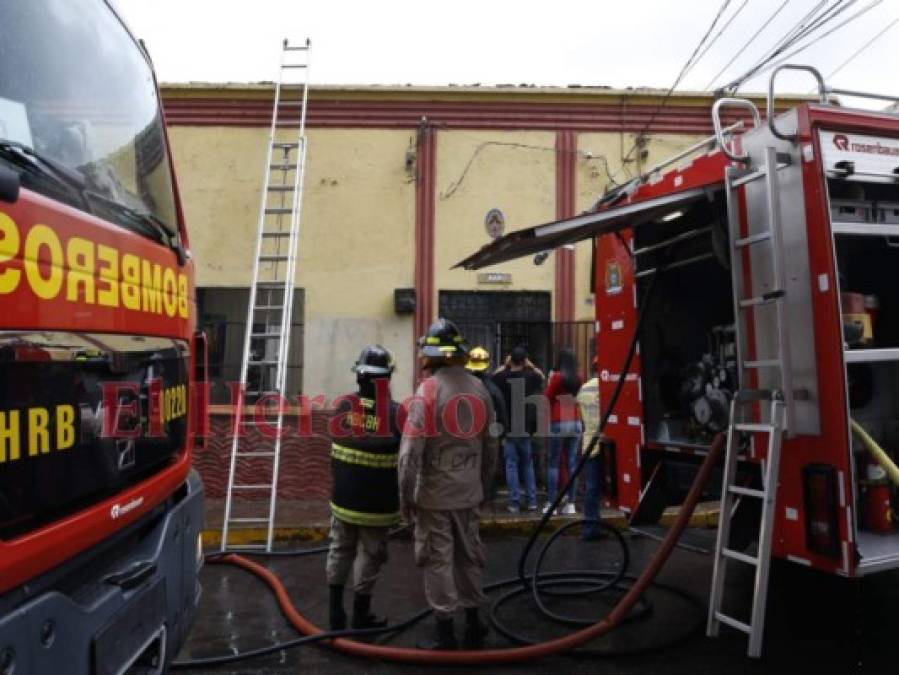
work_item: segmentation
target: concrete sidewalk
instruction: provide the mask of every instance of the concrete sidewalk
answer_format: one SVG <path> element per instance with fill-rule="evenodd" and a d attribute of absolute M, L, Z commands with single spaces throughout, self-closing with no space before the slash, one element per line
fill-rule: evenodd
<path fill-rule="evenodd" d="M 327 502 L 322 500 L 280 500 L 277 505 L 275 535 L 276 541 L 319 541 L 327 538 L 330 526 L 330 510 Z M 500 491 L 495 500 L 482 511 L 482 532 L 487 535 L 528 535 L 541 515 L 540 511 L 515 514 L 509 513 L 506 507 L 506 495 Z M 209 548 L 216 548 L 220 545 L 224 508 L 224 499 L 206 499 L 205 507 L 204 543 Z M 697 528 L 712 528 L 718 526 L 719 502 L 707 502 L 699 504 L 690 520 L 690 526 Z M 259 527 L 232 528 L 229 540 L 233 546 L 265 542 L 266 529 Z M 627 516 L 619 510 L 603 509 L 602 516 L 604 521 L 620 529 L 627 528 Z M 268 505 L 256 502 L 235 502 L 235 515 L 252 512 L 254 516 L 264 512 Z M 582 505 L 579 501 L 577 516 L 554 516 L 547 531 L 552 531 L 560 525 L 583 517 Z M 672 523 L 678 512 L 678 507 L 667 508 L 660 524 L 666 526 Z M 542 494 L 540 504 L 544 502 Z"/>

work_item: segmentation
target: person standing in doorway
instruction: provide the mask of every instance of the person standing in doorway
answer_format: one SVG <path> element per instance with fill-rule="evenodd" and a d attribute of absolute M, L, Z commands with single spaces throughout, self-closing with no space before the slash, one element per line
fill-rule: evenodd
<path fill-rule="evenodd" d="M 559 482 L 560 461 L 565 462 L 568 474 L 572 476 L 576 465 L 582 430 L 582 426 L 576 400 L 582 381 L 578 374 L 576 357 L 571 349 L 561 349 L 554 372 L 550 373 L 545 393 L 550 406 L 550 428 L 547 477 L 548 501 L 544 509 L 544 513 L 548 512 L 560 489 Z M 562 510 L 562 515 L 575 515 L 576 480 L 571 480 L 567 496 L 568 500 Z"/>
<path fill-rule="evenodd" d="M 457 327 L 450 321 L 438 319 L 419 342 L 422 367 L 432 375 L 422 382 L 408 405 L 408 417 L 403 430 L 399 463 L 400 506 L 404 517 L 415 525 L 414 550 L 416 563 L 424 569 L 425 596 L 436 617 L 436 637 L 417 643 L 422 649 L 455 649 L 457 645 L 453 617 L 458 606 L 465 609 L 464 648 L 477 649 L 482 647 L 487 628 L 478 615 L 486 600 L 482 587 L 485 554 L 479 531 L 479 508 L 487 497 L 495 466 L 497 441 L 490 431 L 495 415 L 490 395 L 482 383 L 467 371 L 468 349 Z"/>
<path fill-rule="evenodd" d="M 358 391 L 339 397 L 332 423 L 332 443 L 331 452 L 332 484 L 330 545 L 326 563 L 326 572 L 330 594 L 330 628 L 337 631 L 346 628 L 347 620 L 343 602 L 344 586 L 352 568 L 354 597 L 351 628 L 358 629 L 386 626 L 386 621 L 371 613 L 372 590 L 388 557 L 388 529 L 400 521 L 397 470 L 401 420 L 399 405 L 391 399 L 389 384 L 395 362 L 389 351 L 379 345 L 369 345 L 363 349 L 352 369 L 356 376 Z"/>
<path fill-rule="evenodd" d="M 596 373 L 598 360 L 594 357 L 591 379 L 584 383 L 577 395 L 577 403 L 584 429 L 583 447 L 586 453 L 595 437 L 596 441 L 585 463 L 583 471 L 585 479 L 584 525 L 582 535 L 585 540 L 592 539 L 599 535 L 598 523 L 600 516 L 600 493 L 602 464 L 601 460 L 602 438 L 599 433 L 600 415 L 599 381 Z"/>
<path fill-rule="evenodd" d="M 509 419 L 504 445 L 505 471 L 508 493 L 508 510 L 514 514 L 525 508 L 530 511 L 537 511 L 536 481 L 533 455 L 532 436 L 538 430 L 537 410 L 534 397 L 538 397 L 542 389 L 543 376 L 531 365 L 525 347 L 514 348 L 505 366 L 494 375 L 494 381 L 503 395 Z M 519 467 L 524 477 L 524 501 L 521 500 Z"/>

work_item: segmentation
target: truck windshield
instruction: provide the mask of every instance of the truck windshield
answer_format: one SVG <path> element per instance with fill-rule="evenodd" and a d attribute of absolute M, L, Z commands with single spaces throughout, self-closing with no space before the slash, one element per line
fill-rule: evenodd
<path fill-rule="evenodd" d="M 68 167 L 84 177 L 84 193 L 66 202 L 127 228 L 147 234 L 147 227 L 136 227 L 134 214 L 143 214 L 174 236 L 177 231 L 177 218 L 162 118 L 152 70 L 138 45 L 104 0 L 32 0 L 0 3 L 0 144 L 15 144 L 51 161 Z M 21 178 L 26 186 L 60 200 L 60 190 L 49 190 L 47 181 L 30 180 L 27 171 Z"/>

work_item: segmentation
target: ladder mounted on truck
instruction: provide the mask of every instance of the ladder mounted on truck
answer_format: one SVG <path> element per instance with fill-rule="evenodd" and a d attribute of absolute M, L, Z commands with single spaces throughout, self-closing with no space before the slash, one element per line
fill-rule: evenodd
<path fill-rule="evenodd" d="M 746 165 L 726 167 L 725 182 L 735 325 L 736 362 L 741 389 L 731 402 L 718 529 L 707 628 L 708 636 L 717 636 L 722 623 L 749 635 L 748 655 L 760 657 L 763 639 L 781 448 L 784 437 L 795 414 L 795 406 L 786 301 L 787 294 L 778 171 L 792 162 L 790 156 L 778 153 L 775 147 L 765 147 L 763 166 L 751 167 L 749 156 L 731 151 L 721 132 L 720 109 L 725 106 L 748 108 L 757 127 L 761 126 L 760 115 L 754 104 L 747 100 L 722 98 L 713 106 L 713 121 L 722 151 L 733 161 Z M 723 598 L 728 564 L 731 560 L 755 567 L 752 606 L 749 622 L 745 622 L 723 612 Z M 762 505 L 755 555 L 745 554 L 730 547 L 731 522 L 741 499 L 761 499 Z M 737 484 L 736 473 L 745 434 L 750 434 L 752 443 L 761 436 L 767 437 L 760 490 Z M 765 222 L 762 228 L 741 228 L 739 188 L 757 180 L 764 180 Z M 773 353 L 755 354 L 756 344 L 751 345 L 753 313 L 767 307 L 773 308 L 774 338 Z M 769 401 L 767 419 L 761 422 L 751 419 L 763 401 Z M 746 274 L 753 250 L 767 246 L 767 255 L 758 255 L 750 273 Z M 762 389 L 757 385 L 764 370 L 769 388 Z"/>
<path fill-rule="evenodd" d="M 300 233 L 303 185 L 307 145 L 305 130 L 309 85 L 310 43 L 308 39 L 301 45 L 292 45 L 285 39 L 283 43 L 274 96 L 272 120 L 264 171 L 255 256 L 249 298 L 240 376 L 240 391 L 235 406 L 233 434 L 221 544 L 221 551 L 232 549 L 229 539 L 233 525 L 266 528 L 266 543 L 238 547 L 271 551 L 274 527 L 284 413 L 282 402 L 286 396 L 295 281 Z M 271 448 L 255 449 L 244 435 L 247 427 L 244 417 L 246 405 L 265 404 L 273 399 L 279 402 L 274 421 L 266 419 L 266 426 L 274 433 Z M 235 497 L 239 494 L 251 499 L 238 501 L 249 513 L 234 517 Z M 257 410 L 254 420 L 266 412 Z M 265 513 L 257 513 L 261 502 Z"/>

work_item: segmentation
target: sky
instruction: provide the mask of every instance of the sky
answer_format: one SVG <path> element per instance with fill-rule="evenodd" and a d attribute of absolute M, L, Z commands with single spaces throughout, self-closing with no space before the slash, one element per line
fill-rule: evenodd
<path fill-rule="evenodd" d="M 284 0 L 114 0 L 135 34 L 146 41 L 161 82 L 238 82 L 271 81 L 275 77 L 282 39 L 313 40 L 311 80 L 313 84 L 495 85 L 500 84 L 641 86 L 669 88 L 726 0 L 518 0 L 456 0 L 449 2 L 386 0 L 381 2 Z M 678 90 L 710 90 L 743 72 L 809 11 L 821 2 L 853 4 L 829 28 L 873 4 L 870 11 L 790 60 L 816 66 L 827 77 L 868 41 L 899 18 L 899 0 L 731 0 L 711 36 L 725 29 L 678 86 Z M 828 81 L 832 86 L 899 95 L 899 26 L 898 22 Z M 807 93 L 815 86 L 808 76 L 788 74 L 778 80 L 778 90 Z M 747 82 L 742 91 L 764 91 L 768 76 Z M 755 40 L 749 40 L 779 7 L 780 11 Z M 748 41 L 746 49 L 722 75 L 715 77 Z M 872 102 L 865 107 L 884 107 L 884 102 Z"/>

